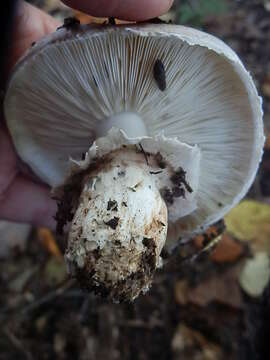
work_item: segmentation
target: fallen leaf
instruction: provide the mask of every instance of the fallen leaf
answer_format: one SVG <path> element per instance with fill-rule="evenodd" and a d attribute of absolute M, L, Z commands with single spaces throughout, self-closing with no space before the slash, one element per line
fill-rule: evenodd
<path fill-rule="evenodd" d="M 193 259 L 194 259 L 201 255 L 202 253 L 209 252 L 209 253 L 214 250 L 222 238 L 222 234 L 225 229 L 225 225 L 223 220 L 220 220 L 220 221 L 216 223 L 211 226 L 203 233 L 198 235 L 193 238 L 193 244 L 194 244 L 196 248 L 200 249 L 200 251 L 199 251 L 193 255 Z"/>
<path fill-rule="evenodd" d="M 37 230 L 37 234 L 38 238 L 42 245 L 50 255 L 52 255 L 60 259 L 64 258 L 60 250 L 52 233 L 49 229 L 45 228 L 38 228 Z"/>
<path fill-rule="evenodd" d="M 189 327 L 181 323 L 176 329 L 175 333 L 172 340 L 172 344 L 171 344 L 173 352 L 177 354 L 182 359 L 211 360 L 218 360 L 223 359 L 223 354 L 221 349 L 215 344 L 207 340 L 200 332 Z"/>
<path fill-rule="evenodd" d="M 180 280 L 176 282 L 174 289 L 174 294 L 176 303 L 182 306 L 189 304 L 193 304 L 202 307 L 206 306 L 213 302 L 216 302 L 236 308 L 241 308 L 243 303 L 241 292 L 238 281 L 239 274 L 241 269 L 241 264 L 231 267 L 220 274 L 216 274 L 199 283 L 196 287 L 191 287 L 186 280 Z"/>
<path fill-rule="evenodd" d="M 221 239 L 216 246 L 213 251 L 210 255 L 210 259 L 215 262 L 219 263 L 223 263 L 234 262 L 241 256 L 243 255 L 244 251 L 244 245 L 239 242 L 238 242 L 232 238 L 229 234 L 226 233 L 222 235 Z"/>
<path fill-rule="evenodd" d="M 210 259 L 215 262 L 219 263 L 234 262 L 243 254 L 244 250 L 244 245 L 239 242 L 231 237 L 228 233 L 225 233 L 215 239 L 219 240 L 215 242 L 212 240 L 210 241 L 215 243 L 212 251 L 210 254 Z M 205 239 L 205 234 L 199 235 L 195 237 L 194 242 L 196 248 L 202 249 L 204 245 L 203 246 Z"/>
<path fill-rule="evenodd" d="M 253 258 L 246 261 L 244 266 L 240 274 L 239 278 L 239 282 L 243 290 L 249 295 L 253 297 L 258 297 L 262 294 L 270 279 L 270 262 L 269 255 L 264 252 L 257 252 Z"/>
<path fill-rule="evenodd" d="M 189 302 L 199 306 L 206 306 L 212 302 L 216 302 L 236 308 L 241 308 L 243 302 L 240 288 L 237 280 L 240 269 L 240 266 L 234 266 L 224 272 L 224 273 L 213 276 L 202 282 L 200 282 L 198 286 L 192 288 L 188 291 L 187 296 Z"/>
<path fill-rule="evenodd" d="M 237 239 L 243 241 L 248 241 L 252 251 L 255 252 L 264 251 L 270 254 L 270 206 L 256 201 L 250 200 L 246 200 L 242 202 L 229 212 L 229 214 L 225 216 L 225 221 L 227 232 L 233 235 Z"/>
<path fill-rule="evenodd" d="M 220 221 L 206 229 L 205 232 L 194 237 L 193 240 L 195 246 L 200 249 L 207 246 L 208 245 L 216 238 L 222 234 L 225 229 L 224 223 L 222 219 L 221 221 Z"/>

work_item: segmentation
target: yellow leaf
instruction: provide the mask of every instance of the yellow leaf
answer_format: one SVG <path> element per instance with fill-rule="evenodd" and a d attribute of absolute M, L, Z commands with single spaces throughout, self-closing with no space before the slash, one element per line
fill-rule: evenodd
<path fill-rule="evenodd" d="M 248 241 L 251 248 L 253 252 L 265 251 L 270 255 L 270 206 L 256 201 L 250 200 L 245 200 L 238 205 L 233 209 L 226 215 L 225 220 L 227 231 L 237 239 L 244 241 Z"/>

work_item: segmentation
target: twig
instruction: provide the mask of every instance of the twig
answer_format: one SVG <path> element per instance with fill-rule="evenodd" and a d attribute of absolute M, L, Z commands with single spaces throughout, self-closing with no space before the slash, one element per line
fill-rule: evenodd
<path fill-rule="evenodd" d="M 139 145 L 140 149 L 143 154 L 147 165 L 149 166 L 148 158 L 146 153 L 145 150 L 144 150 L 142 145 L 141 144 L 140 142 Z"/>
<path fill-rule="evenodd" d="M 53 300 L 59 296 L 60 296 L 65 292 L 72 286 L 75 284 L 75 280 L 73 279 L 71 279 L 64 283 L 65 284 L 61 286 L 48 293 L 44 296 L 34 301 L 20 311 L 24 315 L 33 310 Z"/>

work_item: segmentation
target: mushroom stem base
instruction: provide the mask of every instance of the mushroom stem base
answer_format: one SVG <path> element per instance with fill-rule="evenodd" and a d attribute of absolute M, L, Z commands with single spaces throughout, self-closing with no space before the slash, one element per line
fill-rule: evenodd
<path fill-rule="evenodd" d="M 142 155 L 128 149 L 121 152 L 107 163 L 84 176 L 82 190 L 77 209 L 74 216 L 68 238 L 68 245 L 65 256 L 70 272 L 77 277 L 82 286 L 117 301 L 132 300 L 149 288 L 155 269 L 161 265 L 160 253 L 166 241 L 167 229 L 167 207 L 159 192 Z"/>

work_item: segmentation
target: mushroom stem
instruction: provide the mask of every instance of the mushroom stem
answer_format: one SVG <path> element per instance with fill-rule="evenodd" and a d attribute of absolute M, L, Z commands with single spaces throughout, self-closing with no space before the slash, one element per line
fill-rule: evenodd
<path fill-rule="evenodd" d="M 102 121 L 97 130 L 98 137 L 106 136 L 109 130 L 114 127 L 123 130 L 127 136 L 131 138 L 147 136 L 147 130 L 144 122 L 142 118 L 138 114 L 131 112 L 121 112 L 123 113 L 116 114 L 109 117 L 106 120 Z"/>
<path fill-rule="evenodd" d="M 161 252 L 166 242 L 168 223 L 171 219 L 175 221 L 193 212 L 197 205 L 195 197 L 199 179 L 200 153 L 198 147 L 185 144 L 176 139 L 167 138 L 163 135 L 128 138 L 124 131 L 113 127 L 106 136 L 96 139 L 82 161 L 72 160 L 71 173 L 63 185 L 55 190 L 55 195 L 60 199 L 57 214 L 59 232 L 67 222 L 71 221 L 66 252 L 66 260 L 69 272 L 78 279 L 83 287 L 116 301 L 135 299 L 141 292 L 145 292 L 151 284 L 155 270 L 162 265 Z"/>
<path fill-rule="evenodd" d="M 161 265 L 160 253 L 166 241 L 167 229 L 167 208 L 155 183 L 155 178 L 150 174 L 142 153 L 135 152 L 133 145 L 119 151 L 101 164 L 98 169 L 89 171 L 83 178 L 82 191 L 77 209 L 73 218 L 69 234 L 66 258 L 70 270 L 84 287 L 105 295 L 116 301 L 127 300 L 132 300 L 142 292 L 146 291 L 151 283 L 155 269 Z"/>

